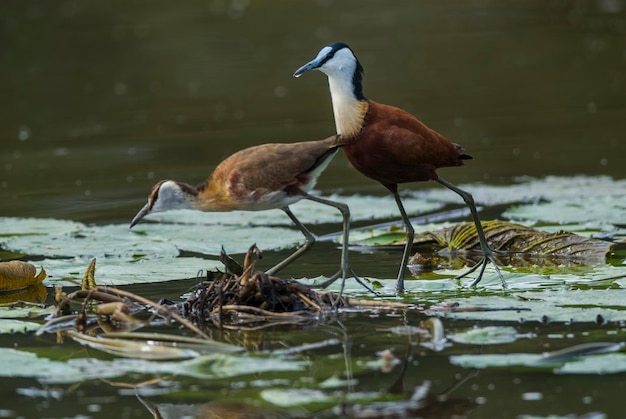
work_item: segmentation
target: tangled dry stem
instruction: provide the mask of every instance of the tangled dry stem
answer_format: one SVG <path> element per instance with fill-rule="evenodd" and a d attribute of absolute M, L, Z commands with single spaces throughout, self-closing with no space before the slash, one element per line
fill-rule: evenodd
<path fill-rule="evenodd" d="M 212 323 L 218 327 L 241 328 L 245 324 L 257 324 L 262 322 L 299 323 L 329 317 L 336 309 L 349 306 L 348 300 L 333 293 L 315 291 L 306 286 L 290 280 L 285 280 L 259 272 L 249 275 L 244 273 L 241 277 L 227 274 L 209 283 L 201 284 L 194 289 L 184 305 L 184 315 L 198 324 Z"/>

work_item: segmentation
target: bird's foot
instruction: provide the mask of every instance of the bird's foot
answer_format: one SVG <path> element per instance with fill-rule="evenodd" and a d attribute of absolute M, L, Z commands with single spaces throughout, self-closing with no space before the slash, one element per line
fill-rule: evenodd
<path fill-rule="evenodd" d="M 499 267 L 492 253 L 488 252 L 479 263 L 470 268 L 469 270 L 462 274 L 456 277 L 455 279 L 460 279 L 465 277 L 480 268 L 478 276 L 473 280 L 469 286 L 471 288 L 475 287 L 481 280 L 484 273 L 486 267 L 488 263 L 492 263 L 501 281 L 504 290 L 507 290 L 508 288 L 507 284 Z"/>
<path fill-rule="evenodd" d="M 318 288 L 322 289 L 326 288 L 332 284 L 337 280 L 341 278 L 342 282 L 341 289 L 340 287 L 339 297 L 342 296 L 345 285 L 345 280 L 351 277 L 355 279 L 360 285 L 370 292 L 379 297 L 382 296 L 375 291 L 369 286 L 356 274 L 352 268 L 348 267 L 344 269 L 342 269 L 325 281 L 319 284 L 311 286 L 311 288 Z"/>
<path fill-rule="evenodd" d="M 405 292 L 404 283 L 404 274 L 403 276 L 402 273 L 398 276 L 396 286 L 396 294 L 401 294 Z"/>

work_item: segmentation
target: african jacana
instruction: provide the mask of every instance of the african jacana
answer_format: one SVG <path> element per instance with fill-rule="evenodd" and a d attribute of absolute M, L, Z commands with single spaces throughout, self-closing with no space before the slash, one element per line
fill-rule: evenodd
<path fill-rule="evenodd" d="M 154 185 L 148 197 L 148 202 L 131 221 L 130 229 L 148 214 L 177 209 L 191 209 L 209 212 L 220 212 L 237 210 L 250 211 L 259 211 L 271 209 L 282 209 L 306 238 L 304 244 L 288 257 L 266 272 L 269 276 L 275 274 L 309 250 L 315 242 L 315 237 L 293 214 L 288 206 L 300 200 L 306 199 L 337 208 L 343 216 L 343 235 L 340 271 L 335 274 L 325 285 L 340 277 L 344 279 L 352 272 L 348 260 L 349 210 L 347 205 L 322 198 L 309 194 L 321 172 L 325 169 L 341 146 L 336 142 L 336 135 L 322 140 L 291 143 L 281 143 L 265 144 L 238 151 L 220 163 L 206 181 L 197 187 L 173 180 L 163 180 Z"/>
<path fill-rule="evenodd" d="M 319 70 L 327 75 L 330 89 L 337 134 L 348 159 L 355 168 L 365 175 L 382 183 L 394 196 L 407 232 L 407 239 L 397 279 L 397 292 L 404 291 L 404 276 L 414 236 L 414 231 L 398 193 L 398 183 L 434 180 L 461 196 L 470 209 L 479 237 L 484 257 L 480 265 L 476 265 L 470 272 L 481 266 L 480 273 L 470 286 L 476 285 L 482 277 L 486 265 L 490 260 L 494 265 L 504 285 L 504 280 L 486 240 L 472 195 L 438 176 L 436 168 L 463 165 L 463 160 L 471 159 L 461 147 L 425 125 L 415 117 L 404 110 L 367 99 L 362 93 L 362 80 L 363 68 L 350 47 L 344 43 L 337 42 L 324 47 L 313 60 L 301 67 L 294 74 L 295 78 L 310 70 Z"/>

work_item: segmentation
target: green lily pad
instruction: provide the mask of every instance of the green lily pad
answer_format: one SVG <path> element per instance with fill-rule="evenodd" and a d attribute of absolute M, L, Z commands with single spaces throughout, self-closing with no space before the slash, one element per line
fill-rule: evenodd
<path fill-rule="evenodd" d="M 517 184 L 502 186 L 483 185 L 479 184 L 460 185 L 461 188 L 472 194 L 477 204 L 498 205 L 528 202 L 528 204 L 518 205 L 506 211 L 504 216 L 513 220 L 524 220 L 551 223 L 584 223 L 591 222 L 596 228 L 603 223 L 626 225 L 626 207 L 625 203 L 626 179 L 614 180 L 606 176 L 578 176 L 570 177 L 548 176 L 540 179 L 524 177 L 519 179 Z M 434 200 L 451 203 L 461 203 L 459 196 L 444 188 L 433 188 L 423 192 L 419 192 L 419 196 Z"/>
<path fill-rule="evenodd" d="M 519 338 L 519 334 L 515 328 L 507 326 L 487 326 L 485 327 L 476 327 L 465 331 L 447 335 L 447 338 L 457 343 L 471 344 L 476 345 L 485 345 L 509 343 L 513 342 Z"/>
<path fill-rule="evenodd" d="M 262 399 L 277 406 L 284 407 L 295 406 L 318 403 L 335 403 L 339 400 L 339 396 L 333 396 L 328 394 L 321 390 L 303 388 L 305 389 L 268 389 L 261 391 L 260 396 Z"/>
<path fill-rule="evenodd" d="M 536 291 L 518 292 L 513 296 L 508 297 L 490 296 L 473 296 L 459 300 L 464 306 L 493 307 L 517 307 L 526 309 L 526 311 L 500 311 L 495 318 L 491 312 L 434 312 L 433 314 L 448 318 L 454 318 L 478 321 L 483 320 L 493 322 L 540 322 L 545 323 L 566 322 L 596 323 L 600 320 L 605 321 L 626 321 L 626 301 L 622 292 L 618 292 L 614 289 L 599 289 L 575 290 L 567 288 L 559 290 L 547 289 L 538 294 Z"/>
<path fill-rule="evenodd" d="M 18 333 L 24 333 L 36 331 L 41 325 L 37 323 L 24 321 L 20 320 L 10 319 L 0 319 L 0 334 L 5 333 L 11 334 Z"/>
<path fill-rule="evenodd" d="M 0 307 L 0 319 L 10 319 L 27 318 L 42 317 L 51 314 L 54 310 L 53 306 L 44 307 L 38 306 L 24 306 L 22 307 Z"/>
<path fill-rule="evenodd" d="M 455 355 L 450 357 L 450 363 L 464 367 L 483 369 L 488 368 L 519 367 L 535 369 L 547 369 L 557 374 L 616 374 L 626 371 L 626 354 L 620 353 L 600 353 L 596 348 L 603 347 L 602 342 L 590 345 L 583 344 L 574 347 L 571 356 L 554 359 L 550 362 L 543 362 L 547 359 L 551 359 L 551 354 L 525 354 L 521 353 L 501 354 L 477 354 Z M 606 352 L 613 352 L 621 349 L 624 345 L 605 343 Z M 582 351 L 576 351 L 576 348 L 590 346 L 592 350 L 587 354 Z M 569 348 L 564 350 L 556 352 L 567 352 Z"/>
<path fill-rule="evenodd" d="M 219 352 L 236 352 L 243 351 L 240 347 L 206 339 L 200 339 L 184 338 L 179 336 L 153 333 L 112 333 L 96 336 L 70 331 L 66 332 L 73 339 L 79 343 L 114 355 L 149 360 L 163 360 L 189 358 L 197 357 L 201 354 Z"/>
<path fill-rule="evenodd" d="M 504 217 L 515 220 L 529 220 L 537 222 L 562 224 L 571 223 L 582 223 L 586 222 L 593 223 L 608 222 L 612 224 L 626 224 L 626 209 L 624 203 L 624 195 L 614 195 L 610 196 L 596 197 L 592 199 L 587 198 L 576 202 L 562 200 L 558 200 L 530 205 L 530 204 L 514 206 L 506 210 L 503 214 Z"/>
<path fill-rule="evenodd" d="M 219 268 L 223 266 L 218 260 L 209 260 L 191 257 L 184 258 L 160 258 L 140 259 L 130 263 L 121 263 L 118 259 L 98 258 L 98 271 L 96 280 L 99 285 L 106 285 L 115 286 L 142 283 L 148 283 L 169 281 L 178 279 L 195 278 L 199 272 Z M 81 280 L 89 263 L 89 259 L 78 258 L 76 259 L 46 259 L 40 262 L 48 271 L 48 277 L 43 283 L 48 286 L 80 286 Z"/>
<path fill-rule="evenodd" d="M 175 362 L 161 362 L 126 358 L 109 360 L 101 360 L 93 358 L 74 358 L 63 362 L 37 356 L 36 354 L 10 348 L 0 348 L 0 357 L 3 361 L 4 366 L 0 371 L 0 377 L 28 377 L 35 378 L 44 383 L 73 383 L 88 380 L 98 380 L 119 377 L 129 374 L 155 375 L 168 374 L 206 379 L 225 378 L 272 371 L 299 371 L 303 369 L 305 364 L 299 361 L 286 360 L 281 358 L 267 358 L 247 356 L 235 356 L 224 354 L 216 354 L 206 355 L 183 361 Z"/>

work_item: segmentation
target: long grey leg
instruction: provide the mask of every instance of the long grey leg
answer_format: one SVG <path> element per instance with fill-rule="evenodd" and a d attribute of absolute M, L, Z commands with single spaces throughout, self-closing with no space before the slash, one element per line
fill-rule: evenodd
<path fill-rule="evenodd" d="M 409 260 L 414 237 L 414 229 L 402 203 L 401 199 L 398 193 L 396 191 L 393 195 L 402 217 L 403 222 L 406 230 L 407 240 L 404 250 L 399 271 L 398 274 L 396 288 L 396 292 L 399 293 L 404 292 L 404 277 L 406 268 Z"/>
<path fill-rule="evenodd" d="M 506 282 L 494 258 L 493 251 L 488 245 L 481 222 L 476 209 L 473 197 L 471 194 L 459 188 L 453 184 L 440 177 L 436 181 L 461 196 L 469 208 L 475 225 L 484 257 L 481 263 L 462 276 L 464 276 L 474 271 L 479 265 L 481 268 L 479 275 L 470 285 L 470 287 L 476 286 L 480 282 L 487 263 L 491 262 L 494 266 L 499 276 L 503 286 L 505 289 L 507 287 Z"/>
<path fill-rule="evenodd" d="M 267 271 L 266 274 L 270 275 L 274 275 L 288 265 L 308 251 L 315 244 L 316 240 L 314 236 L 297 218 L 291 211 L 288 206 L 282 209 L 302 233 L 305 237 L 305 243 L 288 257 Z"/>

